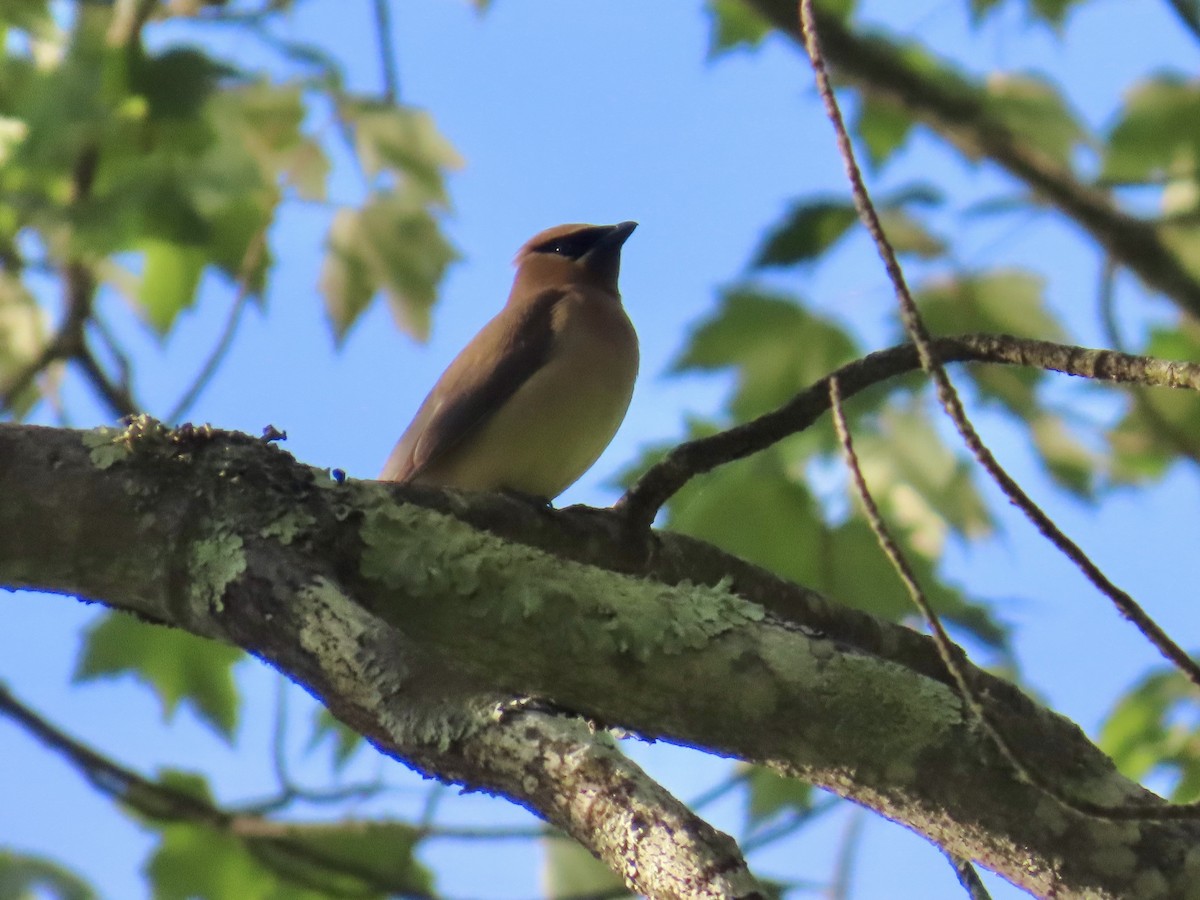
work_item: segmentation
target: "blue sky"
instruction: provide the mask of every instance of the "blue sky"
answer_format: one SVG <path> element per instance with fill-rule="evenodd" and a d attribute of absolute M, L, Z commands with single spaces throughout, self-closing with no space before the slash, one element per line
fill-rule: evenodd
<path fill-rule="evenodd" d="M 445 226 L 465 258 L 447 277 L 426 346 L 398 332 L 382 306 L 369 312 L 335 353 L 316 289 L 329 208 L 313 204 L 290 204 L 270 237 L 277 261 L 264 313 L 248 315 L 225 366 L 192 412 L 193 420 L 256 433 L 269 423 L 289 432 L 286 448 L 302 461 L 372 478 L 440 370 L 507 296 L 512 254 L 531 234 L 559 221 L 641 222 L 625 250 L 622 281 L 627 307 L 641 337 L 643 368 L 627 421 L 603 459 L 559 501 L 605 505 L 617 497 L 610 478 L 644 446 L 676 439 L 689 415 L 714 414 L 729 383 L 722 377 L 668 377 L 667 369 L 696 321 L 714 308 L 717 287 L 741 275 L 764 229 L 781 215 L 789 198 L 814 191 L 846 196 L 841 168 L 804 59 L 780 37 L 760 50 L 706 63 L 707 23 L 698 3 L 498 1 L 481 17 L 465 1 L 421 0 L 399 5 L 395 17 L 402 100 L 428 108 L 467 163 L 449 182 L 454 205 Z M 1033 530 L 999 503 L 1002 533 L 985 547 L 948 547 L 948 571 L 1000 604 L 1000 617 L 1016 626 L 1017 655 L 1033 689 L 1092 733 L 1115 696 L 1156 660 L 1153 652 Z M 69 599 L 0 594 L 0 678 L 54 721 L 143 772 L 164 766 L 210 770 L 225 801 L 258 795 L 272 777 L 264 752 L 233 753 L 185 712 L 164 733 L 154 698 L 122 681 L 68 688 L 81 625 L 98 614 Z M 1165 3 L 1098 0 L 1081 5 L 1063 42 L 1043 28 L 1026 28 L 1012 9 L 978 32 L 968 29 L 960 0 L 890 3 L 864 2 L 865 15 L 930 43 L 978 73 L 1033 67 L 1065 82 L 1081 116 L 1093 125 L 1109 122 L 1124 88 L 1140 75 L 1165 67 L 1194 71 L 1197 49 L 1177 31 Z M 982 416 L 984 436 L 1070 534 L 1187 646 L 1196 620 L 1183 586 L 1200 582 L 1194 544 L 1197 483 L 1191 472 L 1177 471 L 1152 492 L 1119 492 L 1095 509 L 1058 497 L 1039 474 L 1023 441 L 994 416 Z M 0 718 L 0 845 L 44 853 L 76 867 L 113 899 L 145 895 L 137 868 L 150 840 L 69 770 Z M 1050 299 L 1084 344 L 1102 343 L 1094 317 L 1097 265 L 1069 227 L 1048 215 L 970 222 L 947 213 L 937 222 L 960 238 L 965 265 L 1025 265 L 1046 274 Z M 137 353 L 140 396 L 153 413 L 170 408 L 222 327 L 232 292 L 215 278 L 164 347 L 112 296 L 104 307 Z M 770 282 L 801 294 L 879 347 L 897 335 L 886 277 L 865 240 L 853 236 L 819 269 L 775 275 Z M 854 897 L 900 899 L 962 896 L 941 856 L 917 837 L 873 817 L 865 830 Z M 537 892 L 537 847 L 508 841 L 496 847 L 444 843 L 428 854 L 448 897 L 529 897 Z M 379 89 L 368 2 L 300 4 L 285 31 L 298 38 L 321 34 L 362 90 Z M 920 134 L 873 188 L 933 179 L 949 188 L 958 209 L 1014 186 L 989 166 L 967 166 Z M 753 859 L 764 876 L 828 876 L 848 810 Z M 632 745 L 631 752 L 685 798 L 719 778 L 729 763 L 663 746 Z M 265 748 L 274 704 L 274 675 L 250 662 L 241 667 L 247 698 L 240 746 Z M 368 776 L 382 766 L 398 790 L 362 813 L 418 808 L 426 786 L 394 764 L 363 753 L 354 765 Z M 500 801 L 468 796 L 445 803 L 448 822 L 527 822 L 529 817 Z M 1166 309 L 1124 278 L 1121 301 L 1132 329 Z M 85 387 L 69 378 L 66 403 L 80 426 L 104 421 Z M 266 64 L 254 40 L 224 36 L 218 46 L 242 66 Z M 343 160 L 331 183 L 332 200 L 355 201 L 362 188 Z M 735 831 L 743 811 L 730 801 L 713 808 L 714 823 Z M 299 750 L 309 701 L 293 689 L 294 742 Z M 319 755 L 298 767 L 315 779 L 325 770 Z M 997 886 L 994 897 L 1020 896 Z"/>

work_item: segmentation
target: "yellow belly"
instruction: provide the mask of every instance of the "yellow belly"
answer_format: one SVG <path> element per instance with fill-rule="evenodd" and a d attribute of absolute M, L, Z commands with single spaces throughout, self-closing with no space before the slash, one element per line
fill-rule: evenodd
<path fill-rule="evenodd" d="M 638 368 L 637 339 L 621 307 L 615 303 L 600 310 L 586 306 L 564 309 L 553 349 L 547 362 L 535 373 L 461 445 L 421 473 L 417 480 L 475 490 L 512 490 L 549 498 L 556 497 L 590 468 L 614 436 L 628 408 Z"/>

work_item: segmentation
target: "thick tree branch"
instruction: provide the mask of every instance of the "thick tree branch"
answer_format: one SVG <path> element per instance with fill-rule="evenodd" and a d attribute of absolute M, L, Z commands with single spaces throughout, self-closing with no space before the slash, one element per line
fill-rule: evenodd
<path fill-rule="evenodd" d="M 932 129 L 968 157 L 991 159 L 1082 227 L 1112 258 L 1138 275 L 1148 285 L 1171 298 L 1183 310 L 1200 317 L 1200 276 L 1187 262 L 1169 247 L 1155 224 L 1123 212 L 1105 192 L 1080 181 L 1073 172 L 1020 137 L 988 110 L 982 89 L 947 70 L 920 69 L 906 61 L 902 47 L 858 33 L 840 17 L 818 10 L 816 20 L 826 57 L 841 80 L 870 97 L 895 106 Z M 802 45 L 793 0 L 747 0 L 748 4 Z"/>
<path fill-rule="evenodd" d="M 164 430 L 141 421 L 124 432 L 90 433 L 0 425 L 0 584 L 77 594 L 246 648 L 299 681 L 384 751 L 429 774 L 507 795 L 580 839 L 650 896 L 753 896 L 755 890 L 731 844 L 627 770 L 575 720 L 496 704 L 506 696 L 532 697 L 643 734 L 766 764 L 847 796 L 921 832 L 958 857 L 973 859 L 1042 897 L 1180 897 L 1194 882 L 1189 856 L 1200 835 L 1194 822 L 1107 822 L 1073 814 L 1015 775 L 985 734 L 971 726 L 935 652 L 920 634 L 846 610 L 696 541 L 629 531 L 620 515 L 585 510 L 547 511 L 494 495 L 474 496 L 352 481 L 339 485 L 259 440 L 196 429 Z M 1029 764 L 1071 794 L 1101 803 L 1163 805 L 1161 800 L 1122 778 L 1077 728 L 983 671 L 969 669 L 982 703 Z"/>

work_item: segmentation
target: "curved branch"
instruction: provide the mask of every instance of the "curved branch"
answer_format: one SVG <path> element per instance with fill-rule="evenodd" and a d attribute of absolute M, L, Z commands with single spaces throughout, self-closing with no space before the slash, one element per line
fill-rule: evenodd
<path fill-rule="evenodd" d="M 812 426 L 829 408 L 829 382 L 836 378 L 846 399 L 871 386 L 922 368 L 916 346 L 909 343 L 874 352 L 847 364 L 809 386 L 778 409 L 717 434 L 680 444 L 642 475 L 617 503 L 617 508 L 638 525 L 648 526 L 664 503 L 694 477 L 763 450 L 789 436 Z M 930 348 L 941 362 L 976 362 L 1023 366 L 1110 382 L 1200 390 L 1200 364 L 1170 361 L 1100 349 L 1092 349 L 1006 335 L 980 333 L 931 339 Z"/>

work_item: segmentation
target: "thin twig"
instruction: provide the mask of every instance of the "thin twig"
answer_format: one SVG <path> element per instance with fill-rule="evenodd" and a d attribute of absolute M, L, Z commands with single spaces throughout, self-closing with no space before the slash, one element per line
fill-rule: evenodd
<path fill-rule="evenodd" d="M 266 251 L 266 230 L 262 229 L 255 235 L 247 246 L 238 272 L 236 296 L 220 338 L 196 377 L 164 420 L 170 424 L 178 423 L 189 411 L 202 392 L 208 385 L 231 347 L 243 314 L 253 295 L 250 286 L 254 274 L 261 265 Z"/>
<path fill-rule="evenodd" d="M 811 0 L 798 0 L 802 33 L 826 112 L 832 124 L 860 218 L 875 244 L 899 301 L 901 319 L 921 358 L 922 367 L 933 379 L 938 398 L 971 453 L 997 484 L 1011 503 L 1020 509 L 1043 536 L 1053 543 L 1150 641 L 1163 656 L 1179 668 L 1196 686 L 1200 687 L 1200 666 L 1154 622 L 1128 593 L 1114 584 L 1079 546 L 1068 538 L 998 462 L 967 417 L 962 402 L 934 351 L 930 336 L 910 291 L 894 251 L 885 234 L 857 163 L 849 135 L 829 79 L 816 28 Z"/>
<path fill-rule="evenodd" d="M 1200 803 L 1151 808 L 1144 805 L 1105 805 L 1069 795 L 1025 760 L 991 718 L 969 678 L 966 653 L 953 642 L 921 586 L 907 558 L 885 523 L 863 474 L 845 415 L 839 384 L 836 378 L 830 381 L 830 399 L 836 433 L 856 492 L 878 544 L 893 567 L 929 627 L 935 647 L 971 717 L 978 722 L 1002 756 L 1023 779 L 1069 810 L 1085 815 L 1108 820 L 1171 820 L 1200 818 Z"/>
<path fill-rule="evenodd" d="M 846 399 L 867 388 L 920 368 L 919 354 L 914 344 L 903 344 L 874 352 L 847 364 L 809 386 L 780 407 L 757 418 L 713 435 L 679 444 L 645 472 L 616 504 L 633 524 L 646 528 L 664 503 L 694 477 L 763 450 L 789 436 L 812 426 L 829 408 L 829 380 L 836 376 Z M 1030 367 L 1108 382 L 1200 390 L 1200 364 L 1160 360 L 1155 358 L 1004 335 L 980 333 L 932 339 L 932 347 L 942 362 L 979 362 Z"/>
<path fill-rule="evenodd" d="M 735 769 L 732 774 L 695 797 L 688 804 L 689 808 L 698 813 L 703 808 L 717 801 L 749 780 L 753 772 L 752 767 L 746 766 Z"/>
<path fill-rule="evenodd" d="M 296 784 L 292 779 L 287 767 L 287 727 L 288 717 L 287 692 L 291 682 L 282 675 L 278 675 L 271 749 L 274 772 L 280 790 L 273 796 L 239 805 L 232 810 L 238 815 L 259 817 L 282 811 L 297 801 L 318 805 L 338 803 L 354 799 L 367 799 L 377 796 L 386 790 L 386 785 L 380 780 L 342 785 L 326 789 L 310 789 Z"/>
<path fill-rule="evenodd" d="M 782 822 L 771 826 L 749 836 L 740 841 L 743 853 L 748 855 L 789 835 L 843 804 L 843 798 L 839 796 L 830 796 L 823 800 L 815 802 L 810 806 L 796 811 Z"/>
<path fill-rule="evenodd" d="M 828 900 L 850 900 L 852 879 L 855 869 L 854 861 L 860 846 L 866 820 L 865 810 L 859 807 L 852 807 L 845 827 L 835 861 L 832 881 L 827 892 Z"/>
<path fill-rule="evenodd" d="M 199 796 L 155 782 L 109 759 L 66 734 L 19 701 L 0 682 L 0 713 L 17 723 L 46 746 L 66 758 L 80 774 L 102 793 L 129 806 L 148 818 L 160 821 L 185 821 L 205 826 L 246 839 L 245 848 L 285 879 L 317 887 L 322 886 L 301 866 L 280 866 L 287 858 L 300 859 L 334 873 L 351 876 L 378 891 L 396 893 L 398 888 L 379 874 L 352 861 L 331 856 L 310 845 L 295 840 L 289 830 L 294 826 L 251 816 L 239 816 L 219 808 Z M 268 848 L 254 838 L 269 838 L 271 843 Z M 418 896 L 407 891 L 403 896 Z"/>
<path fill-rule="evenodd" d="M 964 889 L 971 900 L 991 900 L 990 895 L 982 881 L 978 872 L 971 861 L 948 852 L 943 851 L 951 865 L 960 884 Z"/>
<path fill-rule="evenodd" d="M 866 97 L 903 111 L 908 117 L 927 125 L 942 139 L 969 158 L 988 158 L 1043 198 L 1058 211 L 1075 222 L 1149 286 L 1163 293 L 1189 314 L 1200 318 L 1200 283 L 1182 255 L 1168 245 L 1156 224 L 1123 211 L 1104 189 L 1082 182 L 1068 164 L 1043 151 L 997 116 L 985 87 L 944 66 L 914 62 L 904 46 L 857 32 L 834 11 L 817 10 L 825 56 L 835 64 L 842 82 L 856 88 Z M 802 41 L 802 32 L 797 27 L 794 5 L 778 0 L 744 0 L 782 31 Z"/>
<path fill-rule="evenodd" d="M 384 98 L 389 105 L 395 105 L 399 98 L 399 87 L 398 66 L 391 20 L 391 14 L 388 4 L 389 0 L 374 0 L 374 11 L 380 61 L 384 86 Z"/>

